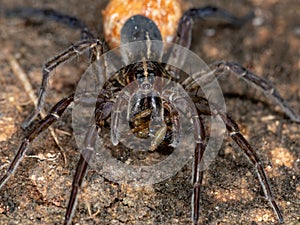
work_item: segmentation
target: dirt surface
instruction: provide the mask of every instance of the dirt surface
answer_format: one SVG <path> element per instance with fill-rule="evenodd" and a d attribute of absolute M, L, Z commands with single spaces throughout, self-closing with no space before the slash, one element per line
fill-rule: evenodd
<path fill-rule="evenodd" d="M 197 22 L 194 31 L 192 49 L 208 64 L 218 60 L 232 60 L 240 63 L 275 84 L 279 91 L 296 112 L 300 113 L 300 5 L 298 0 L 281 0 L 215 1 L 187 1 L 192 6 L 204 6 L 208 3 L 224 8 L 240 16 L 254 9 L 257 16 L 255 20 L 240 29 L 234 29 L 217 26 L 215 21 L 209 23 Z M 34 90 L 38 90 L 41 79 L 41 68 L 44 61 L 79 40 L 79 33 L 57 24 L 38 19 L 32 20 L 25 20 L 14 18 L 6 18 L 0 15 L 0 174 L 2 175 L 11 161 L 24 133 L 19 127 L 34 107 L 14 69 L 11 61 L 15 60 L 27 75 Z M 13 176 L 0 191 L 0 224 L 62 224 L 74 172 L 79 155 L 72 133 L 70 119 L 71 115 L 69 111 L 54 128 L 67 157 L 67 165 L 48 130 L 37 138 Z M 221 82 L 226 99 L 228 113 L 238 122 L 243 133 L 256 150 L 264 164 L 278 202 L 284 214 L 285 224 L 292 225 L 300 224 L 300 125 L 292 122 L 283 115 L 279 108 L 249 86 L 230 78 Z M 191 182 L 191 162 L 173 177 L 150 187 L 133 189 L 112 183 L 102 177 L 94 169 L 89 171 L 79 201 L 73 224 L 190 224 L 192 187 Z M 273 211 L 265 199 L 253 167 L 234 143 L 228 137 L 224 142 L 220 153 L 205 175 L 202 193 L 200 224 L 220 225 L 229 224 L 255 224 L 264 225 L 277 223 Z M 0 0 L 1 9 L 19 6 L 42 7 L 49 7 L 80 18 L 86 22 L 89 27 L 101 36 L 101 10 L 106 6 L 106 1 L 33 1 Z M 87 61 L 76 60 L 57 69 L 51 83 L 51 90 L 47 98 L 47 107 L 73 91 L 77 82 L 87 65 Z"/>

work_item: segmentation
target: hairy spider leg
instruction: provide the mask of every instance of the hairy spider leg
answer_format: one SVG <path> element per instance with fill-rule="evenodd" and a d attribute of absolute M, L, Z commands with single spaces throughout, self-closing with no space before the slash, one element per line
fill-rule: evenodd
<path fill-rule="evenodd" d="M 120 115 L 122 111 L 121 108 L 127 104 L 129 96 L 126 95 L 126 91 L 125 94 L 120 96 L 118 100 L 116 101 L 115 106 L 114 113 L 112 114 L 111 121 L 111 141 L 114 146 L 118 146 L 120 137 L 119 130 Z"/>
<path fill-rule="evenodd" d="M 234 16 L 228 12 L 222 9 L 210 6 L 200 8 L 194 8 L 190 9 L 184 13 L 179 22 L 178 28 L 177 35 L 173 43 L 175 43 L 188 48 L 190 47 L 192 35 L 192 30 L 193 24 L 195 19 L 204 19 L 208 17 L 212 17 L 224 19 L 226 21 L 231 25 L 238 27 L 243 25 L 254 17 L 254 13 L 251 12 L 242 18 L 238 18 Z M 213 71 L 215 71 L 215 75 L 217 78 L 220 74 L 224 74 L 224 70 L 226 70 L 233 73 L 247 81 L 253 84 L 258 88 L 262 90 L 265 95 L 272 98 L 282 109 L 285 113 L 292 121 L 300 123 L 300 116 L 295 113 L 285 101 L 278 92 L 272 84 L 268 81 L 264 79 L 259 77 L 246 69 L 237 63 L 233 62 L 222 62 L 216 62 L 210 66 Z"/>
<path fill-rule="evenodd" d="M 284 100 L 271 82 L 258 76 L 245 68 L 239 64 L 234 62 L 228 62 L 222 61 L 224 62 L 218 62 L 214 63 L 211 67 L 216 77 L 219 77 L 220 75 L 229 74 L 225 71 L 232 73 L 238 77 L 243 79 L 251 84 L 252 84 L 258 89 L 262 91 L 266 96 L 267 97 L 272 99 L 276 104 L 280 106 L 283 111 L 291 120 L 295 122 L 300 123 L 300 116 L 296 113 L 293 110 L 285 100 Z"/>
<path fill-rule="evenodd" d="M 260 184 L 264 192 L 266 198 L 269 202 L 273 209 L 278 219 L 279 223 L 284 223 L 283 215 L 275 200 L 272 192 L 270 183 L 264 170 L 263 164 L 255 151 L 241 133 L 239 128 L 237 124 L 230 116 L 218 109 L 217 105 L 211 103 L 209 104 L 207 100 L 203 98 L 199 97 L 194 97 L 199 114 L 203 114 L 215 116 L 220 116 L 225 124 L 231 138 L 236 142 L 252 164 L 256 169 Z M 208 109 L 212 106 L 212 110 Z"/>
<path fill-rule="evenodd" d="M 199 19 L 214 18 L 218 18 L 223 20 L 229 25 L 237 28 L 242 26 L 249 21 L 255 17 L 254 12 L 251 12 L 239 19 L 229 12 L 223 9 L 212 6 L 205 6 L 207 7 L 196 8 L 192 8 L 186 11 L 180 19 L 178 25 L 177 34 L 172 42 L 179 45 L 189 49 L 191 45 L 192 35 L 192 31 L 195 20 Z M 168 58 L 172 57 L 173 64 L 180 65 L 186 60 L 184 55 L 181 55 L 181 53 L 178 53 L 171 48 L 168 54 Z M 166 69 L 169 70 L 169 66 L 166 66 Z"/>
<path fill-rule="evenodd" d="M 234 16 L 234 15 L 223 9 L 211 6 L 205 6 L 207 7 L 196 8 L 192 8 L 186 11 L 180 19 L 179 22 L 177 30 L 177 35 L 174 40 L 173 42 L 187 48 L 190 48 L 192 36 L 192 30 L 195 19 L 205 19 L 210 17 L 213 18 L 219 18 L 226 21 L 229 25 L 231 25 L 235 27 L 240 27 L 251 20 L 254 16 L 253 12 L 248 13 L 248 14 L 241 18 L 238 18 Z"/>
<path fill-rule="evenodd" d="M 220 77 L 227 76 L 233 74 L 249 83 L 259 90 L 263 92 L 267 98 L 270 98 L 276 105 L 280 106 L 285 115 L 295 122 L 300 123 L 300 116 L 296 113 L 294 111 L 289 105 L 282 97 L 273 84 L 269 81 L 259 76 L 248 70 L 241 65 L 235 62 L 218 61 L 210 65 L 211 73 L 215 78 L 219 79 Z M 199 88 L 198 82 L 201 82 L 203 73 L 200 72 L 186 79 L 182 84 L 185 88 L 191 90 Z"/>
<path fill-rule="evenodd" d="M 192 179 L 193 188 L 192 205 L 192 220 L 194 225 L 198 225 L 199 218 L 200 214 L 200 196 L 203 177 L 204 169 L 203 158 L 206 146 L 206 135 L 204 125 L 204 121 L 194 104 L 190 97 L 182 96 L 182 93 L 177 93 L 173 92 L 175 93 L 169 95 L 169 101 L 172 102 L 172 105 L 179 105 L 180 101 L 176 103 L 176 101 L 180 100 L 185 100 L 187 104 L 186 105 L 187 109 L 187 114 L 189 114 L 192 123 L 193 123 L 195 147 L 194 152 L 193 172 Z M 174 121 L 174 123 L 176 126 L 179 121 Z M 166 90 L 166 92 L 170 92 L 170 90 Z M 178 120 L 178 117 L 173 117 Z M 176 111 L 177 115 L 179 113 Z"/>
<path fill-rule="evenodd" d="M 194 158 L 193 171 L 193 186 L 192 207 L 192 218 L 194 225 L 197 225 L 199 220 L 200 214 L 200 201 L 201 197 L 200 196 L 204 171 L 201 167 L 201 163 L 204 155 L 205 149 L 205 142 L 206 136 L 205 132 L 203 119 L 198 115 L 199 116 L 194 116 L 193 120 L 196 129 L 195 132 L 195 136 L 197 136 L 196 143 Z"/>
<path fill-rule="evenodd" d="M 192 218 L 194 225 L 197 225 L 199 220 L 200 212 L 200 198 L 204 169 L 201 165 L 205 150 L 206 145 L 205 140 L 206 142 L 206 137 L 203 119 L 201 117 L 196 111 L 193 116 L 192 119 L 195 131 L 194 130 L 195 146 L 194 160 L 193 167 L 193 186 L 192 207 Z"/>
<path fill-rule="evenodd" d="M 52 9 L 47 9 L 25 8 L 12 8 L 14 9 L 9 9 L 5 11 L 6 16 L 9 17 L 17 17 L 27 19 L 37 16 L 37 17 L 41 17 L 43 19 L 51 20 L 65 25 L 73 29 L 77 29 L 81 31 L 81 39 L 95 39 L 94 35 L 88 28 L 84 22 L 75 17 L 70 16 L 59 12 Z"/>
<path fill-rule="evenodd" d="M 52 124 L 58 120 L 69 105 L 73 102 L 74 98 L 74 94 L 73 94 L 68 97 L 63 99 L 53 106 L 48 115 L 44 118 L 38 122 L 38 123 L 32 131 L 27 135 L 26 135 L 17 152 L 17 153 L 14 158 L 6 172 L 2 177 L 0 180 L 0 190 L 10 177 L 11 177 L 21 161 L 26 153 L 27 150 L 29 146 L 38 135 L 45 130 Z"/>
<path fill-rule="evenodd" d="M 72 184 L 72 188 L 67 208 L 65 215 L 64 225 L 69 225 L 72 221 L 76 207 L 77 203 L 78 194 L 82 185 L 85 176 L 91 159 L 95 151 L 94 147 L 99 132 L 100 132 L 101 128 L 104 124 L 104 121 L 110 116 L 113 105 L 113 102 L 106 101 L 102 98 L 104 101 L 97 102 L 95 112 L 95 123 L 90 125 L 85 137 L 82 150 L 80 156 Z"/>
<path fill-rule="evenodd" d="M 5 11 L 6 16 L 11 17 L 17 17 L 24 18 L 28 19 L 34 17 L 39 17 L 57 22 L 67 26 L 73 29 L 77 29 L 81 31 L 81 38 L 82 42 L 78 42 L 57 56 L 51 59 L 44 64 L 42 74 L 43 75 L 42 82 L 38 96 L 38 100 L 36 108 L 34 110 L 27 119 L 23 122 L 22 127 L 24 129 L 28 127 L 32 122 L 36 118 L 44 104 L 44 100 L 49 78 L 49 74 L 54 68 L 70 59 L 76 55 L 81 54 L 86 51 L 90 50 L 90 58 L 92 62 L 99 58 L 99 55 L 103 54 L 107 49 L 106 45 L 103 41 L 96 39 L 94 35 L 88 28 L 84 22 L 79 19 L 51 9 L 20 8 L 13 8 Z"/>
<path fill-rule="evenodd" d="M 61 64 L 71 59 L 76 56 L 85 52 L 89 50 L 94 50 L 94 52 L 97 52 L 99 58 L 99 55 L 103 54 L 104 50 L 104 44 L 101 40 L 97 39 L 87 39 L 85 40 L 79 41 L 61 53 L 54 57 L 49 60 L 44 64 L 42 74 L 43 74 L 42 79 L 40 90 L 39 90 L 37 106 L 36 107 L 28 118 L 23 122 L 22 127 L 24 128 L 28 127 L 37 116 L 40 112 L 40 111 L 44 104 L 44 100 L 51 72 L 53 70 Z"/>

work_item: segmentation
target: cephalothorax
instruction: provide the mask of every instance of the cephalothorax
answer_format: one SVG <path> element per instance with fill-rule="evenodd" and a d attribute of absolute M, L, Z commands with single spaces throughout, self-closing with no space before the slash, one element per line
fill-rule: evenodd
<path fill-rule="evenodd" d="M 206 147 L 206 136 L 202 116 L 219 116 L 224 123 L 231 137 L 241 148 L 255 167 L 262 187 L 266 197 L 273 209 L 280 223 L 284 221 L 283 216 L 274 198 L 261 162 L 255 152 L 240 132 L 238 126 L 226 113 L 215 106 L 214 110 L 208 107 L 208 100 L 194 92 L 198 85 L 190 85 L 193 81 L 183 80 L 178 77 L 178 72 L 168 65 L 158 62 L 148 61 L 146 59 L 123 68 L 105 84 L 98 96 L 95 112 L 95 124 L 88 129 L 84 143 L 85 149 L 79 160 L 73 182 L 71 195 L 65 216 L 64 224 L 70 224 L 76 207 L 77 194 L 83 182 L 93 150 L 90 146 L 95 142 L 95 137 L 110 117 L 111 127 L 111 140 L 114 145 L 119 144 L 119 137 L 118 128 L 120 115 L 116 112 L 111 119 L 113 105 L 117 103 L 117 110 L 127 104 L 128 110 L 128 121 L 132 132 L 137 138 L 145 139 L 150 136 L 154 137 L 150 147 L 151 152 L 161 145 L 172 147 L 177 146 L 180 133 L 180 127 L 178 111 L 171 101 L 160 99 L 153 90 L 155 85 L 163 79 L 178 82 L 186 89 L 194 103 L 199 107 L 192 114 L 192 120 L 195 132 L 194 171 L 192 178 L 193 185 L 192 210 L 192 224 L 198 224 L 200 207 L 200 194 L 203 172 L 199 167 Z M 125 44 L 129 42 L 159 40 L 171 41 L 186 48 L 190 48 L 193 21 L 198 18 L 217 17 L 222 19 L 234 26 L 240 26 L 252 18 L 253 13 L 239 19 L 224 10 L 213 7 L 193 8 L 181 14 L 181 9 L 176 8 L 181 5 L 176 1 L 166 1 L 149 1 L 154 4 L 161 2 L 166 5 L 171 4 L 176 5 L 174 15 L 180 18 L 174 20 L 178 25 L 173 37 L 164 37 L 160 31 L 164 24 L 155 25 L 155 21 L 151 20 L 149 15 L 159 15 L 164 18 L 159 8 L 154 12 L 150 9 L 130 16 L 120 27 L 121 37 L 113 36 L 113 30 L 106 29 L 106 36 L 113 45 L 120 43 Z M 46 62 L 43 69 L 43 78 L 39 96 L 38 106 L 24 124 L 25 128 L 36 118 L 42 107 L 50 72 L 60 64 L 79 54 L 90 51 L 91 60 L 96 60 L 105 52 L 107 47 L 104 42 L 94 37 L 84 23 L 73 17 L 48 9 L 26 9 L 20 8 L 6 11 L 11 15 L 26 17 L 31 17 L 37 15 L 62 23 L 82 31 L 82 40 L 76 43 L 58 55 Z M 300 122 L 300 118 L 282 99 L 272 84 L 252 73 L 235 62 L 218 62 L 211 65 L 212 73 L 217 77 L 231 72 L 251 83 L 273 98 L 291 120 Z M 32 141 L 44 130 L 59 119 L 66 109 L 74 100 L 74 93 L 68 97 L 63 99 L 54 106 L 46 117 L 39 121 L 35 128 L 25 137 L 15 157 L 6 172 L 0 180 L 0 189 L 12 175 Z M 126 92 L 124 98 L 116 102 L 118 95 L 125 86 L 136 81 L 136 88 L 134 93 Z M 104 16 L 109 19 L 111 13 L 108 9 Z M 144 46 L 151 52 L 151 44 Z M 138 3 L 146 5 L 148 1 L 141 1 Z M 110 4 L 116 4 L 114 0 Z"/>

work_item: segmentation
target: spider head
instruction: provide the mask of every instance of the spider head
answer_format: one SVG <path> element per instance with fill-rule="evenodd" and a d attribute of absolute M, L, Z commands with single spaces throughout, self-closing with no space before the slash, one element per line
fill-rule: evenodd
<path fill-rule="evenodd" d="M 153 67 L 153 63 L 144 61 L 140 63 L 139 62 L 135 69 L 134 74 L 136 80 L 140 89 L 140 90 L 145 91 L 151 90 L 155 81 L 155 79 L 157 75 L 157 70 Z"/>

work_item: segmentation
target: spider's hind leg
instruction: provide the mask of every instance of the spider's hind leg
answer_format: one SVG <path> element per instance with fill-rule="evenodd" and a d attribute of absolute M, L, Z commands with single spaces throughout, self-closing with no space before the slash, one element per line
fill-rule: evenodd
<path fill-rule="evenodd" d="M 181 18 L 178 25 L 177 31 L 177 35 L 175 38 L 174 43 L 178 44 L 184 47 L 189 48 L 191 43 L 192 34 L 192 30 L 193 24 L 196 19 L 217 18 L 221 19 L 228 23 L 228 24 L 233 26 L 235 27 L 239 27 L 243 25 L 249 21 L 254 17 L 253 11 L 241 18 L 235 17 L 234 15 L 223 9 L 211 6 L 205 6 L 207 7 L 196 8 L 192 8 L 186 11 L 182 17 Z"/>
<path fill-rule="evenodd" d="M 229 25 L 233 27 L 239 27 L 250 21 L 254 16 L 253 11 L 241 18 L 235 17 L 234 15 L 223 9 L 211 6 L 207 6 L 200 8 L 192 8 L 186 11 L 180 19 L 178 25 L 177 34 L 174 38 L 173 43 L 177 44 L 186 48 L 190 48 L 191 44 L 192 36 L 192 32 L 194 21 L 198 19 L 215 18 L 220 19 L 224 21 Z M 169 58 L 172 58 L 173 65 L 182 65 L 182 62 L 185 62 L 186 59 L 184 54 L 177 53 L 177 51 L 171 51 Z"/>
<path fill-rule="evenodd" d="M 257 88 L 261 90 L 265 95 L 275 101 L 281 108 L 284 112 L 291 120 L 295 122 L 300 123 L 300 116 L 296 113 L 293 110 L 281 96 L 274 86 L 271 82 L 267 80 L 262 78 L 251 72 L 239 64 L 234 62 L 228 62 L 222 61 L 224 62 L 216 62 L 209 67 L 213 70 L 212 71 L 217 78 L 223 75 L 227 75 L 231 73 L 231 72 L 237 76 L 252 84 Z"/>
<path fill-rule="evenodd" d="M 46 9 L 26 8 L 14 8 L 5 10 L 6 17 L 16 17 L 28 19 L 34 17 L 42 17 L 43 19 L 55 21 L 55 22 L 63 24 L 73 29 L 77 29 L 81 31 L 81 38 L 84 39 L 94 39 L 94 35 L 93 34 L 88 28 L 84 22 L 77 18 L 54 10 L 52 9 Z"/>

